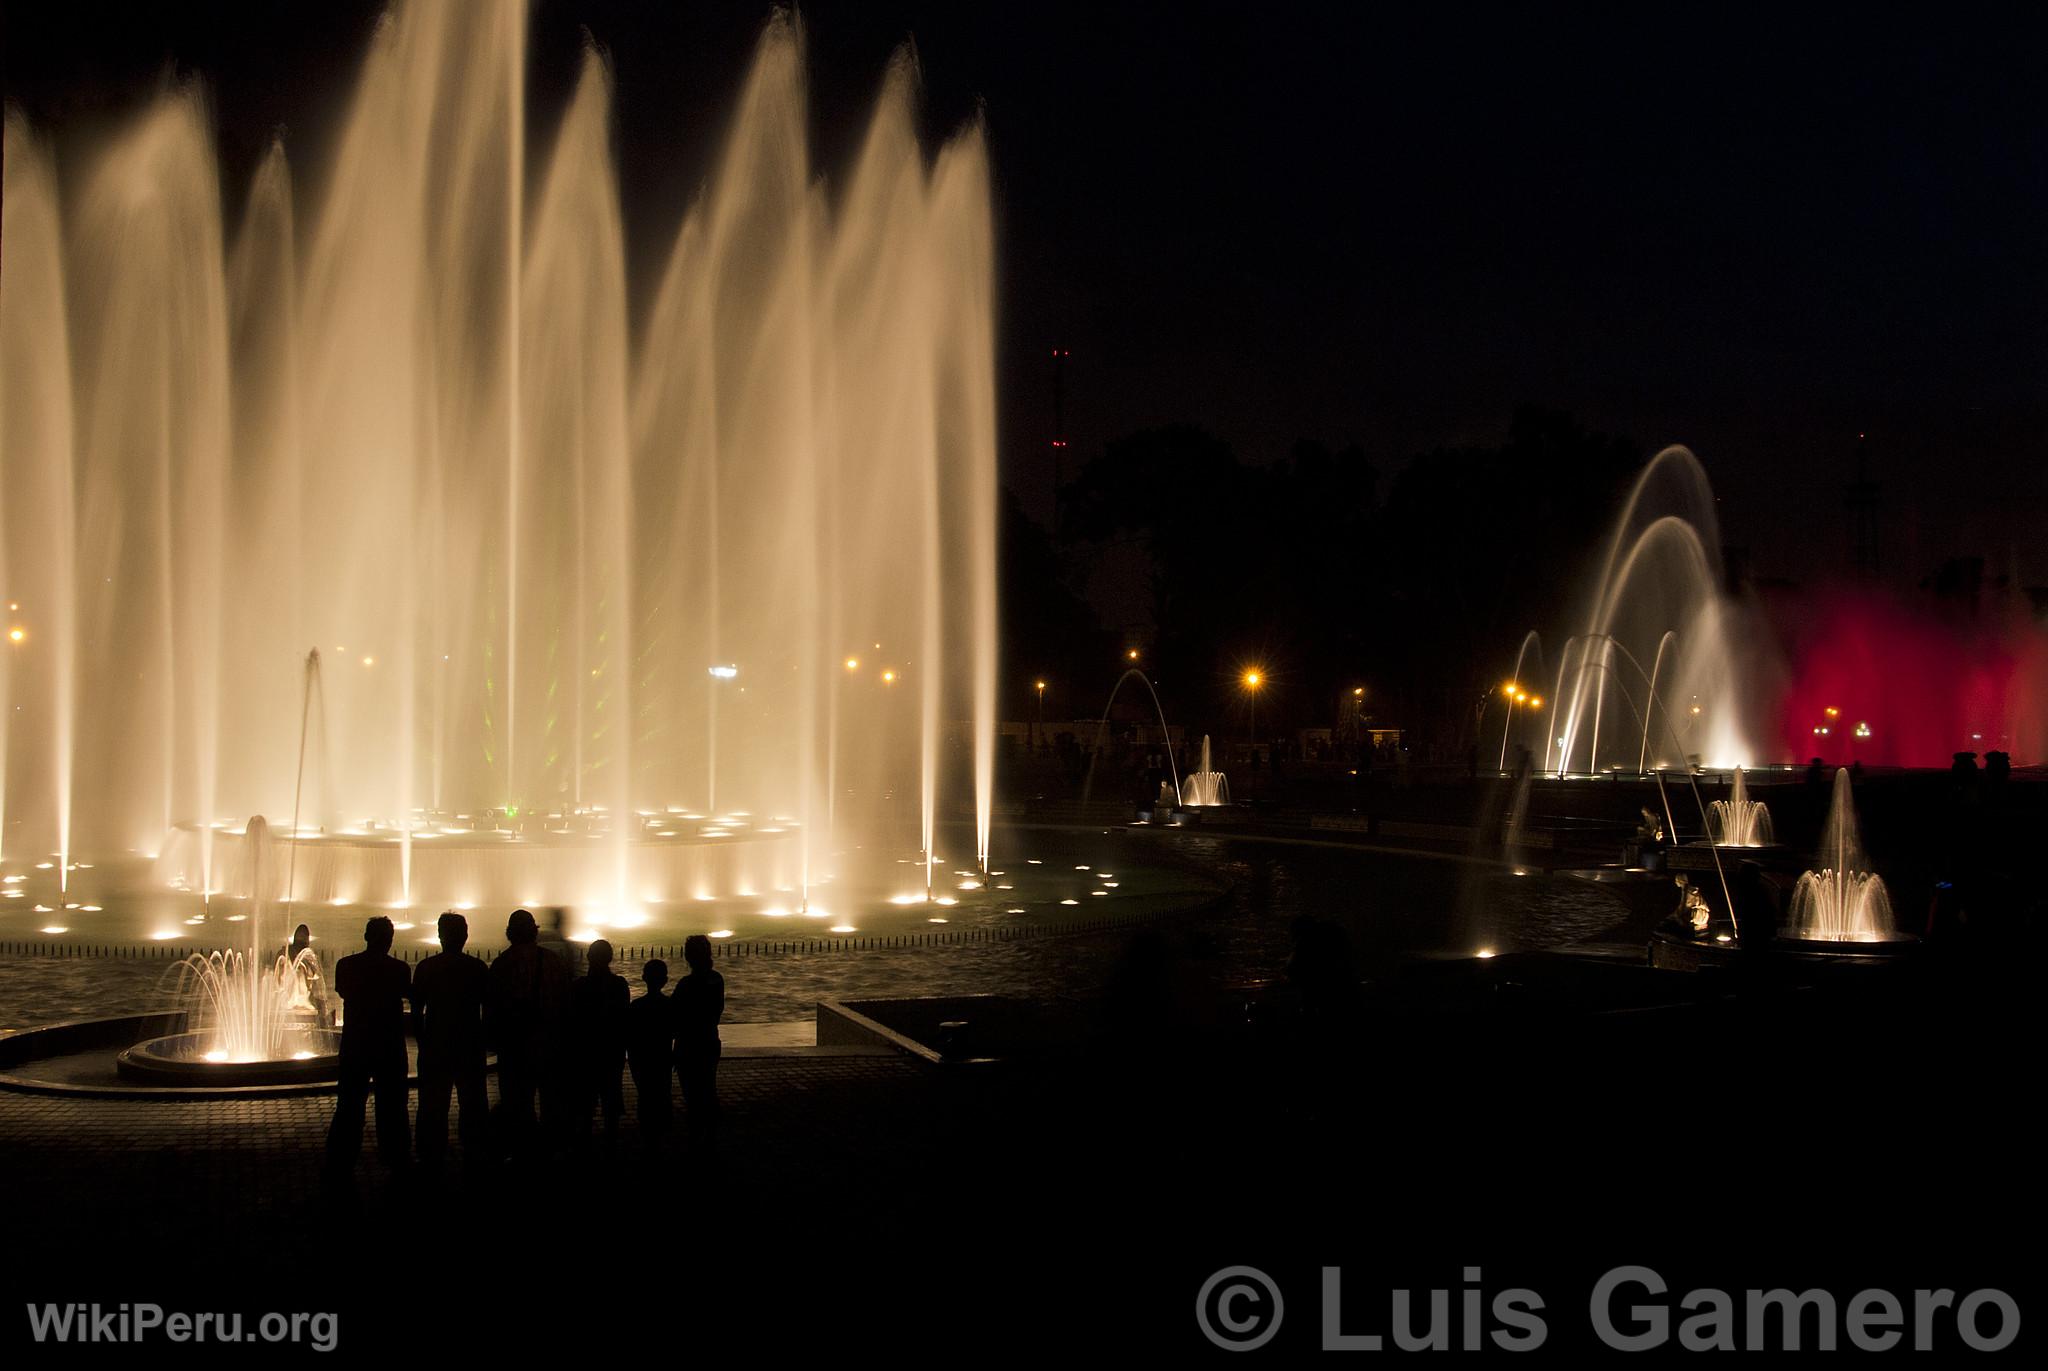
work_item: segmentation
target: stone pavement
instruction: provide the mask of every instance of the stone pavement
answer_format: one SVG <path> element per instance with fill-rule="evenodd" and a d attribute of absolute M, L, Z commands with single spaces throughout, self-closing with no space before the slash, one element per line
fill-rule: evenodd
<path fill-rule="evenodd" d="M 321 1178 L 325 1133 L 334 1107 L 332 1095 L 205 1101 L 97 1100 L 0 1091 L 0 1158 L 13 1190 L 7 1208 L 15 1227 L 36 1232 L 42 1253 L 88 1255 L 111 1229 L 128 1245 L 219 1254 L 297 1251 L 302 1256 L 347 1242 L 351 1225 L 423 1199 L 420 1190 L 394 1185 L 377 1162 L 374 1107 L 366 1131 L 358 1198 L 339 1209 L 322 1203 Z M 839 1053 L 729 1058 L 719 1071 L 724 1156 L 744 1158 L 746 1170 L 790 1176 L 876 1170 L 904 1153 L 894 1127 L 903 1120 L 933 1118 L 938 1098 L 927 1068 L 906 1056 Z M 615 1150 L 594 1142 L 590 1160 L 570 1164 L 563 1178 L 670 1181 L 685 1174 L 681 1103 L 677 1100 L 676 1128 L 661 1149 L 645 1148 L 635 1118 L 637 1100 L 630 1074 L 625 1078 L 626 1116 Z M 459 1144 L 451 1138 L 451 1190 L 460 1190 L 463 1173 Z"/>

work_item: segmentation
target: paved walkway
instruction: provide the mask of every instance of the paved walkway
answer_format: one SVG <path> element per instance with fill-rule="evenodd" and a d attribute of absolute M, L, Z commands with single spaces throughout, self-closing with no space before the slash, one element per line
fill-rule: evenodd
<path fill-rule="evenodd" d="M 215 1101 L 96 1100 L 0 1091 L 0 1150 L 10 1181 L 10 1227 L 37 1234 L 38 1263 L 88 1257 L 115 1231 L 126 1245 L 224 1259 L 240 1256 L 300 1261 L 349 1242 L 351 1227 L 374 1227 L 381 1216 L 429 1201 L 424 1190 L 394 1183 L 375 1160 L 376 1126 L 371 1109 L 355 1201 L 339 1208 L 324 1203 L 320 1183 L 326 1130 L 335 1104 L 331 1095 Z M 727 1060 L 719 1073 L 725 1157 L 744 1158 L 747 1174 L 774 1174 L 800 1184 L 806 1176 L 892 1169 L 906 1151 L 894 1137 L 896 1126 L 933 1116 L 940 1102 L 926 1067 L 900 1055 L 787 1052 Z M 675 1131 L 660 1146 L 646 1147 L 636 1121 L 637 1099 L 629 1073 L 625 1081 L 626 1115 L 616 1149 L 594 1144 L 589 1160 L 568 1165 L 558 1178 L 566 1187 L 589 1182 L 611 1187 L 651 1181 L 664 1190 L 699 1171 L 684 1154 L 679 1100 Z M 450 1197 L 464 1190 L 459 1147 L 452 1141 Z"/>

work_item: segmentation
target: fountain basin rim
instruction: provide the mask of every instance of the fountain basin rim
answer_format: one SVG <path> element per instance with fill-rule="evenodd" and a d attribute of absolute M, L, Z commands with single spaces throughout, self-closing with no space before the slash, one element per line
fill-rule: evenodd
<path fill-rule="evenodd" d="M 195 1052 L 204 1035 L 190 1031 L 142 1039 L 116 1054 L 116 1068 L 122 1079 L 178 1086 L 268 1086 L 334 1083 L 339 1076 L 339 1034 L 329 1030 L 307 1030 L 304 1035 L 325 1049 L 310 1057 L 234 1062 L 206 1061 Z"/>
<path fill-rule="evenodd" d="M 109 1061 L 122 1049 L 145 1039 L 184 1032 L 187 1021 L 185 1010 L 168 1009 L 56 1022 L 0 1034 L 0 1091 L 98 1100 L 180 1099 L 195 1100 L 332 1094 L 333 1082 L 313 1082 L 276 1086 L 232 1085 L 206 1081 L 188 1085 L 121 1080 L 104 1083 L 69 1080 L 38 1074 L 33 1069 L 37 1062 L 90 1052 L 103 1053 Z"/>

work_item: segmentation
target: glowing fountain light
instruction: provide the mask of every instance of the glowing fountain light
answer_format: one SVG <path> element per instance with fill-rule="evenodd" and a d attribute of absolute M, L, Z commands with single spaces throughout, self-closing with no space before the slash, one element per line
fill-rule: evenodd
<path fill-rule="evenodd" d="M 1716 843 L 1725 846 L 1752 847 L 1771 845 L 1775 840 L 1772 819 L 1765 802 L 1748 800 L 1744 769 L 1737 767 L 1734 773 L 1729 798 L 1712 802 L 1708 805 L 1710 838 Z"/>
<path fill-rule="evenodd" d="M 305 1041 L 306 1032 L 325 1028 L 313 989 L 323 980 L 319 960 L 311 947 L 270 953 L 263 948 L 264 917 L 283 886 L 267 824 L 260 816 L 249 819 L 243 838 L 250 859 L 247 876 L 252 915 L 247 948 L 193 954 L 178 965 L 178 990 L 205 1061 L 242 1063 L 288 1059 Z M 177 935 L 158 933 L 159 939 Z"/>
<path fill-rule="evenodd" d="M 1797 940 L 1882 942 L 1895 934 L 1895 921 L 1885 882 L 1870 868 L 1861 844 L 1853 803 L 1850 772 L 1845 768 L 1836 771 L 1826 829 L 1817 868 L 1802 874 L 1793 892 L 1786 935 Z"/>
<path fill-rule="evenodd" d="M 1227 777 L 1221 771 L 1214 769 L 1211 759 L 1211 741 L 1209 735 L 1204 734 L 1201 743 L 1199 768 L 1183 778 L 1181 785 L 1181 803 L 1187 807 L 1216 807 L 1230 804 Z"/>

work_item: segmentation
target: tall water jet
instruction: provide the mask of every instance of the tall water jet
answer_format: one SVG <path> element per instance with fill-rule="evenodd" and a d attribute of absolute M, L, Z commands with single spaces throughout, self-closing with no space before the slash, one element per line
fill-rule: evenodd
<path fill-rule="evenodd" d="M 1715 843 L 1726 846 L 1749 847 L 1769 846 L 1775 842 L 1772 819 L 1766 802 L 1748 799 L 1745 774 L 1743 768 L 1736 768 L 1728 799 L 1712 801 L 1709 805 L 1709 838 Z"/>
<path fill-rule="evenodd" d="M 8 606 L 6 661 L 0 665 L 0 857 L 15 851 L 57 853 L 60 893 L 70 864 L 77 601 L 73 545 L 73 406 L 61 219 L 53 161 L 19 118 L 10 111 L 4 129 L 4 190 L 0 190 L 0 396 L 0 577 Z"/>
<path fill-rule="evenodd" d="M 1180 786 L 1181 803 L 1190 807 L 1208 807 L 1226 805 L 1230 802 L 1227 779 L 1224 773 L 1213 768 L 1211 757 L 1211 739 L 1206 733 L 1202 738 L 1199 759 L 1199 767 L 1183 779 Z"/>
<path fill-rule="evenodd" d="M 1085 803 L 1092 792 L 1092 783 L 1095 761 L 1101 754 L 1107 735 L 1110 716 L 1116 698 L 1124 684 L 1134 678 L 1144 685 L 1153 704 L 1161 731 L 1161 744 L 1166 756 L 1172 781 L 1171 800 L 1177 804 L 1186 804 L 1185 793 L 1174 756 L 1171 736 L 1157 692 L 1147 676 L 1137 668 L 1128 668 L 1117 680 L 1106 703 L 1091 752 L 1088 769 L 1084 779 L 1082 798 Z"/>
<path fill-rule="evenodd" d="M 1885 882 L 1870 867 L 1862 847 L 1854 810 L 1850 772 L 1844 767 L 1836 771 L 1826 829 L 1815 869 L 1802 874 L 1794 890 L 1785 934 L 1790 938 L 1820 941 L 1882 942 L 1895 936 L 1895 922 Z"/>
<path fill-rule="evenodd" d="M 17 119 L 7 126 L 3 553 L 35 631 L 9 682 L 18 715 L 2 759 L 7 835 L 89 851 L 163 853 L 157 876 L 202 891 L 246 840 L 222 814 L 281 813 L 295 802 L 306 645 L 319 645 L 325 754 L 300 869 L 307 889 L 382 902 L 514 897 L 592 907 L 811 886 L 840 874 L 841 854 L 912 841 L 933 856 L 943 800 L 972 798 L 977 859 L 988 858 L 995 729 L 993 276 L 987 150 L 977 123 L 927 158 L 916 131 L 917 71 L 907 51 L 892 62 L 843 191 L 825 187 L 809 154 L 801 27 L 786 13 L 769 20 L 717 162 L 670 242 L 650 307 L 628 308 L 607 66 L 593 49 L 547 148 L 527 150 L 525 5 L 400 3 L 378 24 L 319 184 L 300 184 L 281 145 L 260 162 L 229 244 L 204 100 L 190 87 L 160 94 L 60 197 L 55 165 Z M 754 814 L 793 859 L 669 856 L 686 841 L 747 837 Z M 648 817 L 701 811 L 702 831 Z M 956 735 L 964 764 L 940 766 Z"/>

